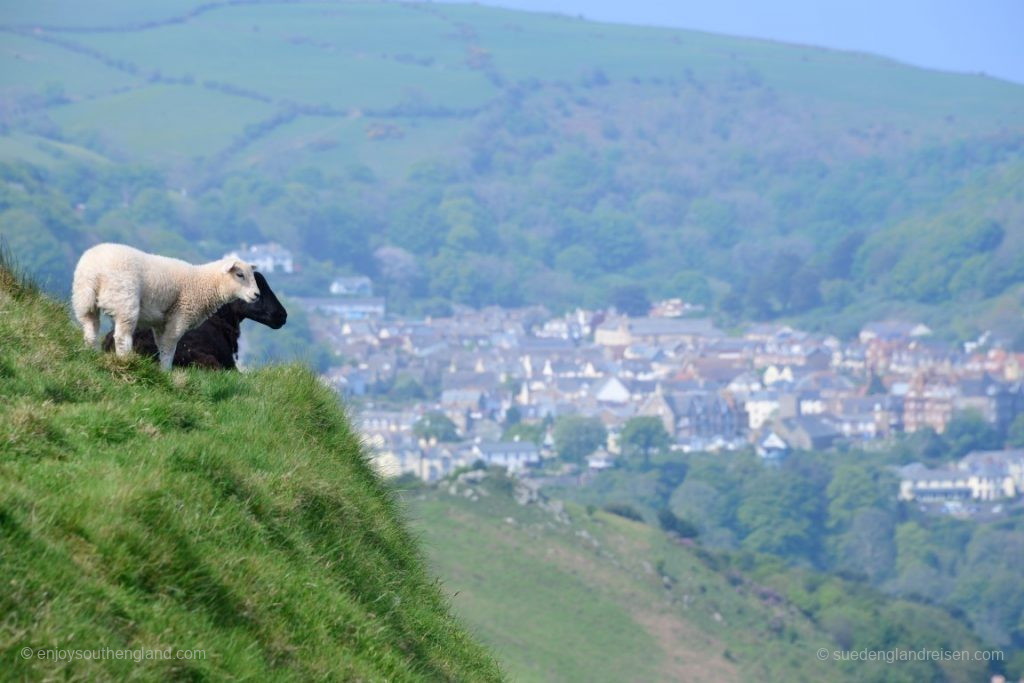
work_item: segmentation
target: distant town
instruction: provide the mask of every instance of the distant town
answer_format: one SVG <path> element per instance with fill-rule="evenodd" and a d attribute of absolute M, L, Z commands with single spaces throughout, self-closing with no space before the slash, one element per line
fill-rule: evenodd
<path fill-rule="evenodd" d="M 477 462 L 521 473 L 556 458 L 550 426 L 566 416 L 597 418 L 607 431 L 607 441 L 576 466 L 591 473 L 614 467 L 623 453 L 618 440 L 626 423 L 639 416 L 659 419 L 675 452 L 726 452 L 750 448 L 767 460 L 783 458 L 791 450 L 826 450 L 840 446 L 879 447 L 895 435 L 929 428 L 941 435 L 955 415 L 972 410 L 1003 435 L 1024 409 L 1024 354 L 985 347 L 983 339 L 960 348 L 932 339 L 932 330 L 911 320 L 883 320 L 866 325 L 851 342 L 778 324 L 753 324 L 740 334 L 723 333 L 696 307 L 676 298 L 655 303 L 645 317 L 630 317 L 611 310 L 577 310 L 558 316 L 539 306 L 518 309 L 453 307 L 452 316 L 411 320 L 387 316 L 385 299 L 375 295 L 372 281 L 364 276 L 337 277 L 322 297 L 293 299 L 308 312 L 315 338 L 327 344 L 342 362 L 325 373 L 324 380 L 353 405 L 357 422 L 380 471 L 390 477 L 409 473 L 430 483 Z M 899 498 L 927 503 L 1014 498 L 1024 489 L 1024 450 L 974 452 L 943 470 L 914 464 L 901 469 Z M 293 259 L 290 251 L 272 243 L 234 252 L 267 272 L 292 272 Z M 424 435 L 417 425 L 441 416 L 455 428 L 446 440 Z M 505 438 L 515 424 L 540 425 L 539 439 Z"/>

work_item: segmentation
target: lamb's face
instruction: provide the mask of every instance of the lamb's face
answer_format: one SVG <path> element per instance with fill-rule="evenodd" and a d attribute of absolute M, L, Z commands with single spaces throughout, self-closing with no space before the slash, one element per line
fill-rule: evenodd
<path fill-rule="evenodd" d="M 253 303 L 260 297 L 259 289 L 253 274 L 252 266 L 239 260 L 226 260 L 224 272 L 229 282 L 230 291 L 234 293 L 237 298 L 247 303 Z"/>

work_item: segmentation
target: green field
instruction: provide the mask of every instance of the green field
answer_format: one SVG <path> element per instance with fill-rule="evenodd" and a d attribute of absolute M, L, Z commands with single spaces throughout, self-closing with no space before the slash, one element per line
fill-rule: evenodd
<path fill-rule="evenodd" d="M 447 597 L 437 587 L 388 490 L 371 471 L 335 397 L 302 367 L 275 367 L 256 373 L 161 372 L 151 361 L 132 356 L 123 360 L 84 349 L 63 305 L 25 289 L 0 265 L 0 448 L 0 568 L 6 585 L 0 597 L 0 665 L 5 679 L 264 680 L 496 680 L 502 677 L 493 659 L 448 612 Z M 22 649 L 201 649 L 206 658 L 185 660 L 47 659 L 22 656 Z"/>
<path fill-rule="evenodd" d="M 881 648 L 938 647 L 945 643 L 976 643 L 964 627 L 939 610 L 889 598 L 865 597 L 863 591 L 786 571 L 770 562 L 750 573 L 707 555 L 697 546 L 686 546 L 657 529 L 602 511 L 569 504 L 561 518 L 535 504 L 519 505 L 509 496 L 504 485 L 460 485 L 452 496 L 445 481 L 436 489 L 414 489 L 405 494 L 413 522 L 431 562 L 453 596 L 453 608 L 488 642 L 516 681 L 659 681 L 794 680 L 908 681 L 934 679 L 973 681 L 985 676 L 983 665 L 955 663 L 944 667 L 823 662 L 815 655 L 819 649 L 842 650 L 830 633 L 831 623 L 819 623 L 797 606 L 796 600 L 821 586 L 821 595 L 835 612 L 854 619 L 859 609 L 893 624 L 884 628 L 887 645 L 873 640 L 866 624 L 858 635 Z"/>
<path fill-rule="evenodd" d="M 9 101 L 23 97 L 36 95 L 42 97 L 60 95 L 70 100 L 80 100 L 108 94 L 113 91 L 141 84 L 141 79 L 123 73 L 90 59 L 84 59 L 62 47 L 38 41 L 25 36 L 4 34 L 0 44 L 0 96 Z"/>
<path fill-rule="evenodd" d="M 913 137 L 925 132 L 948 136 L 951 125 L 1017 126 L 1024 111 L 1024 88 L 986 78 L 929 72 L 871 56 L 686 31 L 598 24 L 555 15 L 529 14 L 467 5 L 362 3 L 233 4 L 212 8 L 180 21 L 160 22 L 184 16 L 199 3 L 184 2 L 124 9 L 120 3 L 101 3 L 85 16 L 62 10 L 59 2 L 3 10 L 0 19 L 16 30 L 43 24 L 44 33 L 5 34 L 2 42 L 8 93 L 17 94 L 55 82 L 76 98 L 107 95 L 93 106 L 54 109 L 54 119 L 63 127 L 107 125 L 121 133 L 115 141 L 129 158 L 159 165 L 177 165 L 180 142 L 192 139 L 197 150 L 219 140 L 222 148 L 252 120 L 266 115 L 266 105 L 255 100 L 223 101 L 203 93 L 205 83 L 225 84 L 284 104 L 327 105 L 342 112 L 391 109 L 404 103 L 455 110 L 477 109 L 497 101 L 505 94 L 491 80 L 509 84 L 528 82 L 574 85 L 597 69 L 612 82 L 641 81 L 648 96 L 692 81 L 707 84 L 749 79 L 786 101 L 821 109 L 815 126 L 834 131 L 847 124 L 913 126 Z M 192 85 L 172 91 L 145 83 L 153 74 L 172 79 L 188 78 Z M 158 92 L 128 98 L 111 94 L 127 84 Z M 232 123 L 221 115 L 226 107 L 244 115 Z M 434 149 L 412 145 L 422 158 L 434 158 Z M 64 45 L 41 42 L 52 37 Z M 75 55 L 73 46 L 89 51 Z M 104 30 L 79 31 L 89 26 Z"/>
<path fill-rule="evenodd" d="M 271 107 L 258 102 L 247 102 L 243 110 L 239 111 L 239 97 L 178 85 L 154 85 L 147 87 L 65 106 L 53 112 L 51 116 L 71 137 L 98 136 L 120 159 L 129 159 L 175 167 L 192 162 L 195 157 L 205 157 L 227 146 L 244 125 L 254 123 L 272 113 Z M 135 124 L 139 121 L 147 121 L 147 129 L 141 129 Z"/>

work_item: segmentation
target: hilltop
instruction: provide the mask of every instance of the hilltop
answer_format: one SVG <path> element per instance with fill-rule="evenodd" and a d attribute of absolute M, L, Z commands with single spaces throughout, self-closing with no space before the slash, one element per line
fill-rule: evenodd
<path fill-rule="evenodd" d="M 460 4 L 363 2 L 155 2 L 133 7 L 106 0 L 82 8 L 69 2 L 29 3 L 0 10 L 3 68 L 0 149 L 8 195 L 0 205 L 0 228 L 57 287 L 69 256 L 60 244 L 84 245 L 99 239 L 130 239 L 141 247 L 199 259 L 246 241 L 279 240 L 300 254 L 304 272 L 286 286 L 296 293 L 320 293 L 338 271 L 370 274 L 396 311 L 437 313 L 450 303 L 600 307 L 676 295 L 708 306 L 728 321 L 785 318 L 847 336 L 873 317 L 914 317 L 949 338 L 968 339 L 991 327 L 1006 341 L 1021 335 L 1021 283 L 1024 278 L 1024 87 L 986 77 L 923 70 L 873 56 L 673 29 L 624 26 Z M 43 197 L 66 214 L 47 213 L 30 200 Z"/>
<path fill-rule="evenodd" d="M 146 678 L 318 680 L 500 680 L 495 659 L 450 615 L 446 596 L 428 571 L 392 494 L 371 471 L 338 401 L 306 368 L 272 366 L 255 373 L 160 372 L 154 363 L 134 356 L 122 359 L 85 350 L 63 304 L 41 295 L 0 266 L 0 572 L 3 576 L 0 662 L 7 678 Z M 204 657 L 185 660 L 46 660 L 22 657 L 22 648 L 203 650 Z"/>

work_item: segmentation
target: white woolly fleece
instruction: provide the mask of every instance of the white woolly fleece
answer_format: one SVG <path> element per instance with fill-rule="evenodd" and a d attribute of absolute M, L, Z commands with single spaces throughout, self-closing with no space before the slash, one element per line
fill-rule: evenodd
<path fill-rule="evenodd" d="M 202 265 L 193 265 L 181 260 L 146 253 L 125 245 L 104 243 L 84 251 L 75 269 L 72 288 L 72 309 L 82 326 L 87 345 L 94 346 L 98 343 L 99 315 L 102 310 L 114 319 L 115 348 L 118 355 L 125 355 L 131 350 L 133 330 L 151 328 L 155 331 L 162 366 L 169 370 L 179 338 L 187 331 L 199 325 L 221 306 L 235 299 L 253 302 L 260 295 L 250 265 L 233 259 L 225 259 Z"/>

